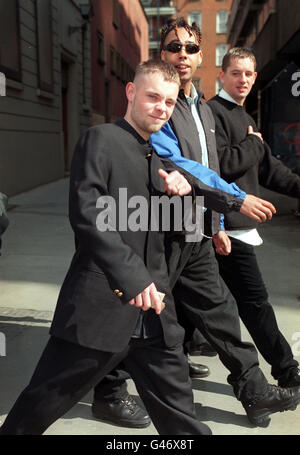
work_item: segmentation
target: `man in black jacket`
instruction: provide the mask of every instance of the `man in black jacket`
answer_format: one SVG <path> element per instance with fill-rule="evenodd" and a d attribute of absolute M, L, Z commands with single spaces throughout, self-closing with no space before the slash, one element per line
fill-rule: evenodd
<path fill-rule="evenodd" d="M 171 286 L 180 320 L 185 329 L 199 327 L 219 355 L 220 359 L 229 371 L 228 381 L 232 386 L 237 399 L 241 401 L 250 421 L 257 425 L 265 425 L 269 420 L 269 414 L 291 408 L 287 404 L 293 402 L 295 396 L 297 404 L 300 398 L 299 391 L 295 389 L 283 389 L 269 385 L 258 365 L 257 353 L 253 345 L 241 342 L 239 319 L 234 300 L 220 279 L 216 260 L 210 237 L 220 230 L 220 214 L 206 209 L 204 238 L 200 243 L 186 242 L 183 236 L 174 236 L 167 251 Z M 215 123 L 211 110 L 197 93 L 192 84 L 192 79 L 197 67 L 202 62 L 202 53 L 200 49 L 201 35 L 199 28 L 195 25 L 191 26 L 182 18 L 166 23 L 162 31 L 161 39 L 162 59 L 175 65 L 180 77 L 181 87 L 174 112 L 169 122 L 178 139 L 182 154 L 186 158 L 208 165 L 210 169 L 218 172 L 219 168 L 215 138 Z M 101 393 L 101 383 L 97 388 L 93 408 L 97 412 L 99 404 L 99 418 L 105 407 L 98 398 Z M 256 220 L 261 221 L 262 207 L 257 207 Z M 214 196 L 222 198 L 222 192 L 216 188 Z M 159 154 L 160 141 L 152 143 Z M 205 202 L 213 201 L 208 197 Z"/>
<path fill-rule="evenodd" d="M 245 191 L 259 196 L 259 185 L 292 197 L 300 198 L 300 177 L 292 172 L 271 154 L 271 150 L 259 132 L 253 119 L 245 110 L 243 105 L 256 79 L 256 62 L 254 54 L 246 48 L 233 48 L 224 57 L 220 77 L 223 87 L 219 94 L 208 102 L 214 114 L 216 122 L 216 136 L 221 175 L 227 182 L 234 182 Z M 221 275 L 234 296 L 237 303 L 239 314 L 262 356 L 272 367 L 271 373 L 281 387 L 300 386 L 298 363 L 293 357 L 291 348 L 278 327 L 274 311 L 268 300 L 268 296 L 255 255 L 254 247 L 261 244 L 262 240 L 256 229 L 258 223 L 240 214 L 229 213 L 225 217 L 225 232 L 220 232 L 214 238 Z"/>
<path fill-rule="evenodd" d="M 105 124 L 88 129 L 79 140 L 73 156 L 70 179 L 69 217 L 75 236 L 76 250 L 60 292 L 50 332 L 51 336 L 44 350 L 29 384 L 21 394 L 0 429 L 0 434 L 41 434 L 74 405 L 122 360 L 136 385 L 137 389 L 159 434 L 196 435 L 212 434 L 209 427 L 197 420 L 194 407 L 188 364 L 182 348 L 184 333 L 177 321 L 175 306 L 170 287 L 165 248 L 165 232 L 149 228 L 154 217 L 159 215 L 152 206 L 152 196 L 167 194 L 185 195 L 191 192 L 191 186 L 178 171 L 171 172 L 177 166 L 167 160 L 161 161 L 148 141 L 150 134 L 157 131 L 168 121 L 175 105 L 180 81 L 174 67 L 164 62 L 146 62 L 138 67 L 135 80 L 127 85 L 128 108 L 124 118 L 114 124 Z M 233 208 L 254 217 L 253 210 L 264 201 L 246 196 L 245 200 L 225 194 L 214 197 L 215 190 L 190 176 L 195 191 L 209 198 L 213 208 L 227 211 Z M 295 397 L 291 395 L 280 406 L 296 405 Z M 266 203 L 266 214 L 272 216 L 272 204 Z M 165 293 L 165 310 L 157 292 Z M 145 210 L 136 213 L 136 205 L 141 203 Z M 146 227 L 136 229 L 139 217 Z"/>
<path fill-rule="evenodd" d="M 117 123 L 97 126 L 86 131 L 78 142 L 72 162 L 70 186 L 69 216 L 76 240 L 76 251 L 61 289 L 50 332 L 51 336 L 44 350 L 29 384 L 19 397 L 0 430 L 0 434 L 41 434 L 76 403 L 115 366 L 122 360 L 133 378 L 149 414 L 159 434 L 211 434 L 209 427 L 197 420 L 193 404 L 193 396 L 188 373 L 188 364 L 182 350 L 183 331 L 177 322 L 175 308 L 170 289 L 164 246 L 164 233 L 146 228 L 138 231 L 120 228 L 119 223 L 130 222 L 130 215 L 135 216 L 132 204 L 128 208 L 128 217 L 117 216 L 124 208 L 119 190 L 126 189 L 129 201 L 136 197 L 142 198 L 148 207 L 143 216 L 152 216 L 150 195 L 164 193 L 164 180 L 168 193 L 186 195 L 192 188 L 178 172 L 169 175 L 158 169 L 164 166 L 148 142 L 150 134 L 156 131 L 169 119 L 177 98 L 179 82 L 177 73 L 171 65 L 146 63 L 140 66 L 134 82 L 127 85 L 128 109 L 124 119 Z M 107 213 L 108 225 L 104 225 L 98 208 L 110 203 Z M 162 305 L 158 290 L 165 294 L 165 308 L 161 313 Z M 119 227 L 113 225 L 117 218 Z"/>

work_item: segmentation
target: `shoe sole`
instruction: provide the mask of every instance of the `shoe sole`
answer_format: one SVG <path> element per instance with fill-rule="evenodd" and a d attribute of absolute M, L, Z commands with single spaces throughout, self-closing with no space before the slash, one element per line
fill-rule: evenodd
<path fill-rule="evenodd" d="M 138 423 L 134 423 L 131 421 L 126 421 L 122 420 L 114 421 L 102 415 L 101 416 L 92 411 L 92 413 L 93 417 L 100 421 L 104 422 L 102 423 L 107 423 L 118 426 L 132 428 L 137 428 L 137 429 L 141 428 L 145 428 L 151 425 L 151 421 L 144 422 Z"/>
<path fill-rule="evenodd" d="M 265 427 L 269 425 L 270 421 L 269 415 L 279 412 L 282 412 L 290 410 L 295 410 L 300 402 L 300 397 L 297 399 L 291 399 L 291 401 L 285 404 L 283 408 L 280 406 L 271 410 L 267 408 L 266 409 L 261 411 L 260 415 L 257 417 L 250 417 L 248 416 L 249 421 L 254 425 L 257 426 Z"/>
<path fill-rule="evenodd" d="M 190 378 L 193 379 L 199 379 L 208 377 L 210 374 L 210 372 L 203 374 L 194 374 L 190 375 Z"/>
<path fill-rule="evenodd" d="M 193 351 L 188 353 L 190 354 L 188 355 L 193 356 L 201 356 L 212 357 L 217 356 L 217 353 L 215 352 L 205 352 L 197 351 Z"/>

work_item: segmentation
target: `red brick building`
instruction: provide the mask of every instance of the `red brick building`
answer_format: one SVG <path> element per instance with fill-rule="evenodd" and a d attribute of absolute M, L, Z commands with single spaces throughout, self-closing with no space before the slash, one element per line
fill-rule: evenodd
<path fill-rule="evenodd" d="M 177 16 L 182 16 L 190 22 L 188 23 L 197 22 L 202 32 L 202 42 L 203 62 L 201 66 L 196 72 L 194 84 L 205 93 L 206 100 L 210 98 L 218 92 L 220 87 L 218 78 L 221 67 L 222 58 L 228 47 L 226 34 L 227 32 L 227 20 L 231 8 L 232 0 L 200 0 L 196 1 L 182 0 L 177 0 Z"/>
<path fill-rule="evenodd" d="M 91 51 L 93 124 L 113 121 L 118 118 L 123 116 L 126 108 L 125 85 L 132 78 L 136 65 L 141 61 L 148 60 L 148 23 L 140 0 L 93 0 L 94 17 L 91 22 Z"/>

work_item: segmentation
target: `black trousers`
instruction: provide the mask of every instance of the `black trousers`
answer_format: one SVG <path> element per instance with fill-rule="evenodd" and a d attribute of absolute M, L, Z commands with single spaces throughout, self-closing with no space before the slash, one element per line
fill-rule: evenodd
<path fill-rule="evenodd" d="M 268 384 L 266 379 L 259 367 L 257 352 L 253 344 L 241 341 L 239 317 L 234 299 L 219 276 L 218 264 L 216 259 L 211 240 L 205 238 L 201 243 L 195 244 L 192 254 L 182 270 L 178 270 L 179 277 L 173 291 L 175 299 L 179 323 L 187 330 L 197 327 L 218 353 L 220 360 L 229 371 L 228 381 L 232 386 L 237 399 L 245 403 L 251 402 L 261 398 L 266 394 Z M 111 378 L 111 391 L 114 386 L 113 375 L 106 379 L 106 385 L 105 390 L 106 396 L 102 395 L 102 400 L 108 397 L 108 382 Z M 96 389 L 95 397 L 101 400 L 101 382 Z"/>
<path fill-rule="evenodd" d="M 236 301 L 240 317 L 250 334 L 254 342 L 264 359 L 272 366 L 271 373 L 275 379 L 283 378 L 288 379 L 290 372 L 298 367 L 298 362 L 294 360 L 291 348 L 287 341 L 280 331 L 278 327 L 274 311 L 268 300 L 268 295 L 257 261 L 253 246 L 244 243 L 231 237 L 232 247 L 232 253 L 228 256 L 217 255 L 221 275 L 234 297 Z"/>
<path fill-rule="evenodd" d="M 170 348 L 166 346 L 162 339 L 136 339 L 131 341 L 127 349 L 120 353 L 115 354 L 87 348 L 52 337 L 49 341 L 39 361 L 30 383 L 21 394 L 0 429 L 0 435 L 40 435 L 54 422 L 62 416 L 82 398 L 108 373 L 123 360 L 126 369 L 130 374 L 150 416 L 159 434 L 180 435 L 206 435 L 211 434 L 209 427 L 197 420 L 194 409 L 193 396 L 188 369 L 188 365 L 181 346 Z"/>

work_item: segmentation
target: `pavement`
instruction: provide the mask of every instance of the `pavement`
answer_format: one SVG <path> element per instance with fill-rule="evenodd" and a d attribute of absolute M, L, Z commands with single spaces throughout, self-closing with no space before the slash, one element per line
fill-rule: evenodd
<path fill-rule="evenodd" d="M 0 425 L 19 394 L 27 384 L 49 336 L 48 331 L 55 307 L 58 293 L 74 250 L 74 241 L 67 214 L 68 180 L 63 179 L 10 198 L 10 225 L 3 237 L 3 249 L 0 263 Z M 292 347 L 296 359 L 300 362 L 300 285 L 299 274 L 300 252 L 300 218 L 293 213 L 297 207 L 297 201 L 267 191 L 266 196 L 276 204 L 278 212 L 272 221 L 260 226 L 260 231 L 265 243 L 256 250 L 265 281 L 276 313 L 279 327 Z M 294 411 L 274 414 L 268 428 L 256 428 L 249 423 L 241 404 L 235 398 L 226 380 L 228 373 L 217 357 L 191 357 L 194 362 L 203 363 L 209 366 L 211 373 L 208 378 L 195 380 L 192 383 L 198 418 L 209 425 L 214 435 L 300 435 L 300 406 Z M 153 425 L 145 429 L 131 429 L 110 425 L 94 419 L 91 413 L 92 392 L 47 430 L 45 435 L 126 435 L 145 436 L 158 435 Z M 259 356 L 262 369 L 270 383 L 276 383 L 270 374 L 270 366 Z M 139 399 L 133 382 L 129 380 L 129 391 Z M 243 340 L 250 341 L 248 333 L 242 325 Z"/>

